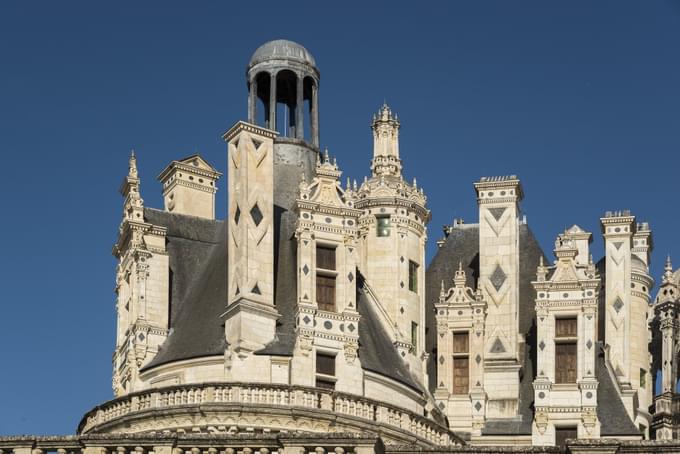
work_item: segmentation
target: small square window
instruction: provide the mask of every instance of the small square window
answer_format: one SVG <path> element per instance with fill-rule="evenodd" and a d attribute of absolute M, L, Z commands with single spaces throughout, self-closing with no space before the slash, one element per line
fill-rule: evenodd
<path fill-rule="evenodd" d="M 390 234 L 391 225 L 391 221 L 390 216 L 377 216 L 376 219 L 376 235 L 379 237 L 388 237 Z"/>

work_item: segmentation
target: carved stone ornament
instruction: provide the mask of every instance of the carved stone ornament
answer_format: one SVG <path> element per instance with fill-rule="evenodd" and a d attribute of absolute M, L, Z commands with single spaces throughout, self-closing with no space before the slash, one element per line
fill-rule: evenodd
<path fill-rule="evenodd" d="M 541 409 L 537 411 L 534 420 L 538 430 L 542 436 L 546 431 L 549 419 L 549 416 L 547 412 Z"/>
<path fill-rule="evenodd" d="M 346 360 L 348 364 L 353 364 L 357 357 L 358 347 L 358 343 L 355 341 L 346 341 L 344 344 L 344 355 Z"/>

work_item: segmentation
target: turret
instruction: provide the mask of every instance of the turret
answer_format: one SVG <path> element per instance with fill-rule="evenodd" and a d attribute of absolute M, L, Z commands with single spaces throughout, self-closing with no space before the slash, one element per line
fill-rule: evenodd
<path fill-rule="evenodd" d="M 123 218 L 119 230 L 118 240 L 113 249 L 113 254 L 118 260 L 116 271 L 116 294 L 117 326 L 116 347 L 113 358 L 113 387 L 115 395 L 119 396 L 137 390 L 142 385 L 138 380 L 140 368 L 153 357 L 167 336 L 169 316 L 169 263 L 166 248 L 166 229 L 144 222 L 144 204 L 140 192 L 140 179 L 138 174 L 136 158 L 133 150 L 129 159 L 128 173 L 121 186 L 120 191 L 124 198 Z"/>
<path fill-rule="evenodd" d="M 367 283 L 394 324 L 396 344 L 400 354 L 418 377 L 424 378 L 426 357 L 424 345 L 425 295 L 424 289 L 426 225 L 431 216 L 426 207 L 426 198 L 422 190 L 418 188 L 415 179 L 412 184 L 406 183 L 401 174 L 401 161 L 399 157 L 399 122 L 388 106 L 384 104 L 372 121 L 374 141 L 373 159 L 371 165 L 372 177 L 366 180 L 357 191 L 355 207 L 362 210 L 359 235 L 361 256 L 360 269 L 365 274 Z"/>

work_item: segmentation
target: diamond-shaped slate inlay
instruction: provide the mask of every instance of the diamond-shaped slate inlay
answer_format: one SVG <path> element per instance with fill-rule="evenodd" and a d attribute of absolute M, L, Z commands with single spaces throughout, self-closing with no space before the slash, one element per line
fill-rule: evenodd
<path fill-rule="evenodd" d="M 495 208 L 490 208 L 488 209 L 489 211 L 495 219 L 497 221 L 499 221 L 501 217 L 504 213 L 506 209 L 505 207 L 497 207 Z"/>
<path fill-rule="evenodd" d="M 499 338 L 496 338 L 491 348 L 491 353 L 503 353 L 506 351 L 504 346 L 503 345 L 503 344 Z"/>
<path fill-rule="evenodd" d="M 546 346 L 546 345 L 542 340 L 539 344 L 539 347 L 542 352 Z"/>
<path fill-rule="evenodd" d="M 612 243 L 614 247 L 618 250 L 619 250 L 623 243 L 624 242 L 614 242 Z"/>
<path fill-rule="evenodd" d="M 589 341 L 586 344 L 587 348 L 590 349 L 592 348 L 593 344 L 591 340 L 587 340 Z"/>
<path fill-rule="evenodd" d="M 351 332 L 353 332 L 355 330 L 355 326 L 353 324 L 349 324 L 348 326 L 348 330 Z"/>
<path fill-rule="evenodd" d="M 308 315 L 305 315 L 304 319 L 303 317 L 303 320 L 305 324 L 309 324 L 309 323 L 311 320 Z"/>
<path fill-rule="evenodd" d="M 499 265 L 497 265 L 494 271 L 489 278 L 496 291 L 499 291 L 505 281 L 507 276 Z"/>
<path fill-rule="evenodd" d="M 402 280 L 400 283 L 400 286 L 403 290 L 404 286 L 404 282 Z"/>
<path fill-rule="evenodd" d="M 309 269 L 307 265 L 305 264 L 303 268 L 302 269 L 303 272 L 306 276 L 309 272 Z"/>
<path fill-rule="evenodd" d="M 480 410 L 482 407 L 481 403 L 478 400 L 475 405 L 476 406 L 474 406 L 477 411 L 481 411 Z"/>
<path fill-rule="evenodd" d="M 404 309 L 402 306 L 400 309 L 400 313 L 403 314 L 404 313 Z"/>
<path fill-rule="evenodd" d="M 444 410 L 445 406 L 446 405 L 442 402 L 440 402 L 438 406 L 440 410 Z"/>
<path fill-rule="evenodd" d="M 238 224 L 240 219 L 241 212 L 240 209 L 241 208 L 237 206 L 237 208 L 235 212 L 234 218 L 235 224 L 239 225 Z"/>
<path fill-rule="evenodd" d="M 614 303 L 613 302 L 613 306 L 618 314 L 624 305 L 623 301 L 619 298 L 621 297 L 617 297 Z"/>
<path fill-rule="evenodd" d="M 481 356 L 478 354 L 475 359 L 475 360 L 478 365 L 481 361 Z"/>
<path fill-rule="evenodd" d="M 443 364 L 445 360 L 443 356 L 440 356 L 439 361 L 440 364 Z"/>
<path fill-rule="evenodd" d="M 251 208 L 250 213 L 251 217 L 256 226 L 259 226 L 263 219 L 263 215 L 259 208 L 257 204 L 256 204 Z"/>
<path fill-rule="evenodd" d="M 404 257 L 402 255 L 400 258 L 401 263 L 405 262 L 404 261 Z"/>
<path fill-rule="evenodd" d="M 351 271 L 348 275 L 348 279 L 351 283 L 353 281 L 354 277 Z"/>

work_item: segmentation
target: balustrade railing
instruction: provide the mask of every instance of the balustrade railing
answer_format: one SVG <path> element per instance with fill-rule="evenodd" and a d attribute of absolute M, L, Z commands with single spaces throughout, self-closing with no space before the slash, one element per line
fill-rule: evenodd
<path fill-rule="evenodd" d="M 198 385 L 181 385 L 144 391 L 131 394 L 109 402 L 97 407 L 85 415 L 77 432 L 83 434 L 89 433 L 98 426 L 138 412 L 184 406 L 224 404 L 288 407 L 319 410 L 347 416 L 406 432 L 434 445 L 458 444 L 459 440 L 444 427 L 418 414 L 384 403 L 361 397 L 323 389 L 287 385 L 240 383 L 211 383 Z"/>

